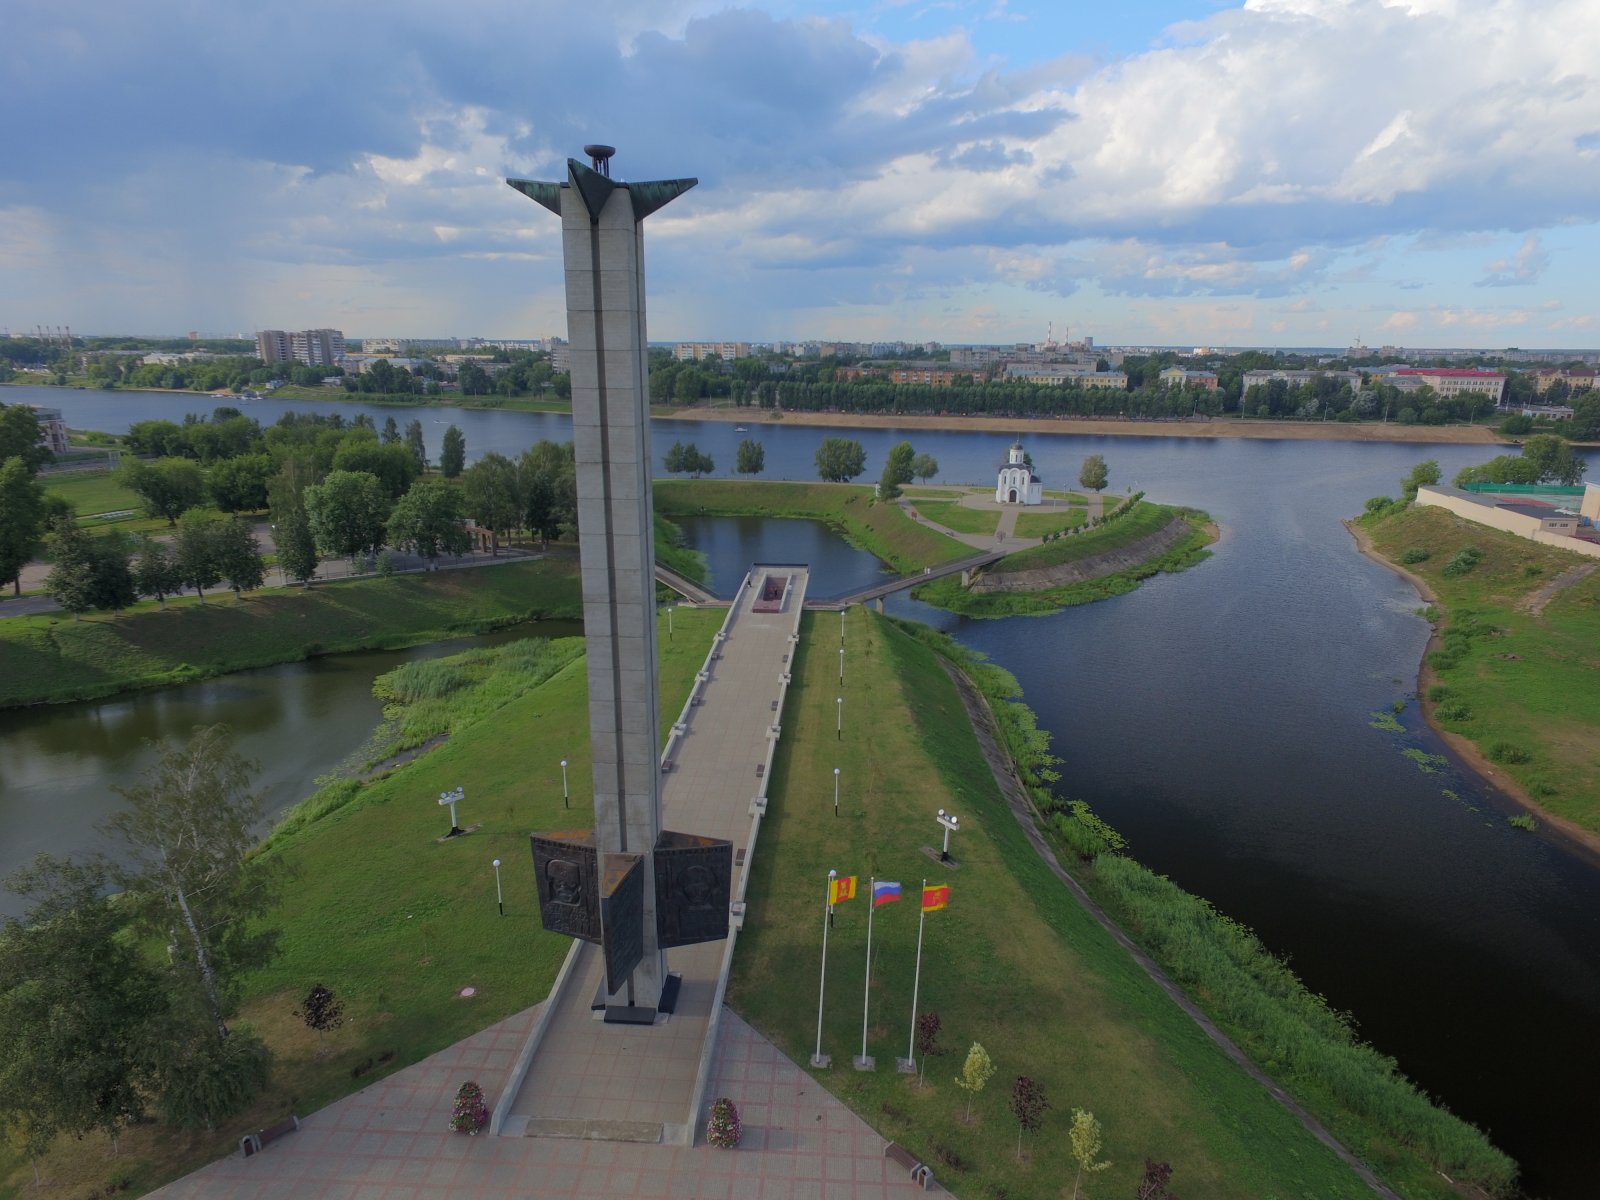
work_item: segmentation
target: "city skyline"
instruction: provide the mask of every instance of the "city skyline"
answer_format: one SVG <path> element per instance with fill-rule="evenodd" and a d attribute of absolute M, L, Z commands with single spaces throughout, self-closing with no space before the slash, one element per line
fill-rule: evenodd
<path fill-rule="evenodd" d="M 288 0 L 260 7 L 156 4 L 140 10 L 22 0 L 0 56 L 0 75 L 20 114 L 0 177 L 0 323 L 22 333 L 39 324 L 97 331 L 338 326 L 365 335 L 564 336 L 559 240 L 499 180 L 550 175 L 591 139 L 615 143 L 620 178 L 699 175 L 702 187 L 661 221 L 650 247 L 651 341 L 836 339 L 1002 343 L 1093 335 L 1100 343 L 1165 345 L 1582 347 L 1600 342 L 1600 309 L 1583 270 L 1600 248 L 1600 121 L 1594 105 L 1600 33 L 1583 3 L 1468 0 L 1267 0 L 1136 4 L 1091 17 L 1030 0 L 938 5 L 779 0 L 732 10 L 689 0 L 584 7 L 398 3 L 380 21 Z"/>

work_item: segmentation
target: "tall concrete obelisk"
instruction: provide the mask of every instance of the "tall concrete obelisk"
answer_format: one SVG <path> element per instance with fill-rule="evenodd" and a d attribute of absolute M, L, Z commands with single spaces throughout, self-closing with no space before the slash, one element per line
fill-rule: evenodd
<path fill-rule="evenodd" d="M 607 1009 L 653 1015 L 666 980 L 665 959 L 658 934 L 655 853 L 660 835 L 660 740 L 642 220 L 696 183 L 695 178 L 627 184 L 610 179 L 611 146 L 588 146 L 589 167 L 569 158 L 566 182 L 506 181 L 561 217 L 564 259 L 595 807 L 593 879 L 578 880 L 581 866 L 571 859 L 555 860 L 562 871 L 539 891 L 546 924 L 607 946 Z M 583 931 L 580 920 L 551 915 L 582 889 L 601 928 Z"/>

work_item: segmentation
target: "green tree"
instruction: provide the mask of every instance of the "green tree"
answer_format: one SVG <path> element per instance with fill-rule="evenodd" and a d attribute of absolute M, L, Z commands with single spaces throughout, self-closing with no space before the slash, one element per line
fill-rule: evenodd
<path fill-rule="evenodd" d="M 92 611 L 95 606 L 92 552 L 89 535 L 79 528 L 74 519 L 69 516 L 57 518 L 52 524 L 49 540 L 49 552 L 53 566 L 45 581 L 46 592 L 77 621 L 83 612 Z"/>
<path fill-rule="evenodd" d="M 939 466 L 938 461 L 929 454 L 923 453 L 917 455 L 913 463 L 912 470 L 914 476 L 924 484 L 938 474 Z"/>
<path fill-rule="evenodd" d="M 763 444 L 753 439 L 742 439 L 739 444 L 737 450 L 736 471 L 740 474 L 753 475 L 763 473 L 765 464 L 765 454 Z"/>
<path fill-rule="evenodd" d="M 308 589 L 318 566 L 317 548 L 304 505 L 297 504 L 284 508 L 275 524 L 274 533 L 278 563 L 287 578 L 294 579 Z"/>
<path fill-rule="evenodd" d="M 852 439 L 829 437 L 823 440 L 815 454 L 815 462 L 820 478 L 832 482 L 846 482 L 859 476 L 865 470 L 866 454 L 860 442 Z"/>
<path fill-rule="evenodd" d="M 348 438 L 334 455 L 332 466 L 335 471 L 365 472 L 374 476 L 382 483 L 390 499 L 397 499 L 407 491 L 420 473 L 413 456 L 407 448 L 398 444 L 384 445 L 368 436 Z"/>
<path fill-rule="evenodd" d="M 1586 471 L 1586 462 L 1574 454 L 1571 445 L 1563 438 L 1550 434 L 1539 434 L 1528 438 L 1522 448 L 1522 457 L 1537 468 L 1539 481 L 1569 486 L 1574 486 L 1581 482 Z"/>
<path fill-rule="evenodd" d="M 242 589 L 255 589 L 262 586 L 265 571 L 264 560 L 250 523 L 235 519 L 219 522 L 214 533 L 214 550 L 218 572 L 233 590 L 236 601 L 240 600 Z"/>
<path fill-rule="evenodd" d="M 45 434 L 33 410 L 25 405 L 0 405 L 0 463 L 16 456 L 22 458 L 31 473 L 54 457 L 43 441 Z"/>
<path fill-rule="evenodd" d="M 386 417 L 380 437 L 382 444 L 387 446 L 401 443 L 402 437 L 396 419 L 392 414 Z"/>
<path fill-rule="evenodd" d="M 163 611 L 167 595 L 177 595 L 184 585 L 172 551 L 166 544 L 145 534 L 141 538 L 138 550 L 133 562 L 133 580 L 135 588 L 139 594 L 156 598 Z"/>
<path fill-rule="evenodd" d="M 166 519 L 170 526 L 175 525 L 180 514 L 201 503 L 205 492 L 205 479 L 201 468 L 194 462 L 181 458 L 165 458 L 149 462 L 135 460 L 125 463 L 117 472 L 119 481 L 140 496 L 148 515 Z"/>
<path fill-rule="evenodd" d="M 444 435 L 440 463 L 440 471 L 445 479 L 453 479 L 460 475 L 465 466 L 466 444 L 464 436 L 460 430 L 452 424 L 447 429 Z"/>
<path fill-rule="evenodd" d="M 1103 456 L 1098 454 L 1093 454 L 1086 457 L 1081 468 L 1079 478 L 1080 486 L 1098 493 L 1107 486 L 1109 479 L 1107 465 Z"/>
<path fill-rule="evenodd" d="M 524 507 L 523 523 L 532 535 L 540 537 L 542 548 L 547 548 L 549 539 L 560 536 L 563 526 L 576 528 L 576 475 L 572 444 L 561 445 L 542 439 L 519 458 L 520 491 Z"/>
<path fill-rule="evenodd" d="M 524 509 L 520 476 L 516 463 L 497 453 L 489 453 L 463 472 L 461 489 L 464 511 L 480 526 L 491 531 L 491 554 L 497 554 L 500 537 L 506 536 L 521 523 Z"/>
<path fill-rule="evenodd" d="M 1570 436 L 1579 440 L 1589 441 L 1600 440 L 1600 389 L 1591 389 L 1578 395 L 1572 402 L 1574 413 L 1569 430 Z"/>
<path fill-rule="evenodd" d="M 115 1140 L 124 1126 L 144 1115 L 140 1068 L 151 1022 L 165 1004 L 161 982 L 127 930 L 132 908 L 106 896 L 110 884 L 103 863 L 80 865 L 41 854 L 27 867 L 8 878 L 5 886 L 32 902 L 23 920 L 6 919 L 0 929 L 0 1078 L 0 1126 L 17 1130 L 30 1157 L 40 1154 L 56 1131 L 77 1137 L 101 1131 Z"/>
<path fill-rule="evenodd" d="M 1096 1161 L 1102 1148 L 1103 1134 L 1101 1126 L 1093 1114 L 1075 1107 L 1072 1111 L 1072 1122 L 1069 1137 L 1071 1152 L 1078 1166 L 1073 1187 L 1073 1199 L 1077 1200 L 1082 1177 L 1085 1173 L 1097 1173 L 1107 1169 L 1113 1164 L 1108 1161 Z"/>
<path fill-rule="evenodd" d="M 1453 482 L 1457 488 L 1466 488 L 1476 484 L 1508 484 L 1531 485 L 1539 481 L 1540 469 L 1537 463 L 1520 455 L 1500 455 L 1486 463 L 1462 468 L 1454 478 Z"/>
<path fill-rule="evenodd" d="M 258 512 L 268 506 L 268 485 L 277 467 L 268 454 L 249 454 L 219 461 L 208 470 L 206 478 L 207 489 L 215 508 L 231 514 L 245 511 Z"/>
<path fill-rule="evenodd" d="M 956 1078 L 957 1085 L 967 1092 L 969 1096 L 964 1120 L 970 1124 L 972 1117 L 971 1113 L 973 1098 L 984 1090 L 988 1081 L 995 1074 L 995 1068 L 989 1056 L 980 1043 L 974 1042 L 970 1048 L 961 1073 Z"/>
<path fill-rule="evenodd" d="M 399 500 L 388 520 L 387 533 L 389 543 L 399 548 L 408 549 L 427 560 L 431 569 L 435 568 L 439 557 L 446 553 L 459 555 L 471 549 L 471 538 L 462 524 L 461 497 L 458 489 L 440 480 L 428 480 L 418 484 Z"/>
<path fill-rule="evenodd" d="M 277 860 L 252 854 L 259 838 L 262 805 L 250 786 L 257 766 L 235 751 L 227 726 L 198 727 L 186 744 L 148 743 L 160 755 L 136 784 L 116 788 L 127 807 L 103 823 L 103 829 L 121 843 L 123 863 L 115 872 L 145 933 L 168 945 L 178 998 L 190 1000 L 218 1041 L 229 1038 L 228 1023 L 237 1010 L 239 983 L 245 974 L 270 962 L 277 952 L 277 932 L 260 924 L 280 893 Z"/>
<path fill-rule="evenodd" d="M 664 454 L 663 463 L 664 469 L 670 474 L 677 474 L 685 471 L 686 448 L 681 441 L 675 441 Z"/>
<path fill-rule="evenodd" d="M 391 506 L 383 486 L 375 476 L 364 472 L 334 471 L 320 484 L 306 487 L 304 491 L 305 507 L 316 546 L 324 553 L 342 555 L 354 562 L 357 556 L 373 551 L 384 542 L 385 528 Z"/>
<path fill-rule="evenodd" d="M 428 463 L 421 420 L 414 420 L 408 423 L 405 432 L 405 445 L 411 453 L 420 473 L 426 470 Z"/>
<path fill-rule="evenodd" d="M 21 455 L 14 455 L 0 462 L 0 586 L 11 582 L 16 595 L 20 595 L 20 571 L 36 554 L 47 523 L 47 513 L 44 490 Z"/>
<path fill-rule="evenodd" d="M 124 864 L 114 872 L 144 937 L 167 945 L 170 1004 L 150 1038 L 150 1082 L 165 1117 L 179 1125 L 208 1127 L 243 1107 L 266 1082 L 269 1057 L 263 1044 L 246 1030 L 231 1031 L 228 1023 L 237 1011 L 241 978 L 270 962 L 277 952 L 277 932 L 260 921 L 278 900 L 281 876 L 278 860 L 252 855 L 261 818 L 260 802 L 249 790 L 255 765 L 235 752 L 225 726 L 199 727 L 184 746 L 151 743 L 160 756 L 135 785 L 117 789 L 127 806 L 101 827 L 122 843 Z"/>
<path fill-rule="evenodd" d="M 1440 481 L 1441 473 L 1438 461 L 1430 459 L 1416 464 L 1402 482 L 1402 493 L 1406 501 L 1415 501 L 1419 487 L 1436 485 Z"/>
<path fill-rule="evenodd" d="M 907 440 L 894 445 L 887 456 L 878 487 L 878 496 L 882 499 L 894 499 L 900 496 L 903 486 L 912 480 L 915 460 L 915 451 Z"/>
<path fill-rule="evenodd" d="M 204 590 L 218 583 L 222 577 L 219 549 L 219 530 L 222 520 L 213 512 L 201 509 L 192 509 L 182 515 L 175 540 L 174 557 L 176 571 L 183 585 L 195 589 L 201 604 L 204 604 Z"/>

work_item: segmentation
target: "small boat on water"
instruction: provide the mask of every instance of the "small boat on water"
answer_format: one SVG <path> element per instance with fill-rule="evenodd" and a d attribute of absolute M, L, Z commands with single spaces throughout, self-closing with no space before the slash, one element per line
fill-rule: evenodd
<path fill-rule="evenodd" d="M 736 425 L 734 432 L 741 433 L 745 433 L 749 431 L 746 426 L 740 425 Z"/>

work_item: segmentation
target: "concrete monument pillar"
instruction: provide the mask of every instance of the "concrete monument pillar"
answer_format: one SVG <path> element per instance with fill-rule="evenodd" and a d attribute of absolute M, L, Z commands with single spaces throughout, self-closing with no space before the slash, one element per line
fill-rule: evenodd
<path fill-rule="evenodd" d="M 589 145 L 590 167 L 568 159 L 568 179 L 560 184 L 512 179 L 507 182 L 561 217 L 562 225 L 594 789 L 595 824 L 591 842 L 579 834 L 544 834 L 545 858 L 535 838 L 535 870 L 557 875 L 538 879 L 544 925 L 602 944 L 607 952 L 607 1010 L 653 1017 L 667 980 L 658 898 L 670 903 L 656 861 L 662 846 L 654 561 L 642 219 L 697 183 L 692 179 L 625 184 L 609 178 L 610 147 Z M 565 912 L 582 892 L 585 915 Z"/>

